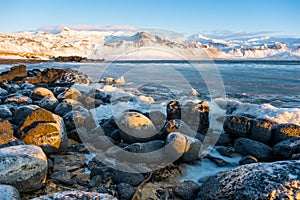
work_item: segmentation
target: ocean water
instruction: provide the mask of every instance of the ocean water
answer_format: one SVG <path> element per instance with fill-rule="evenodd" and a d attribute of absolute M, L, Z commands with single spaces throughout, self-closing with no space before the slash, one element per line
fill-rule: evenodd
<path fill-rule="evenodd" d="M 213 84 L 217 89 L 224 90 L 219 97 L 237 100 L 246 103 L 262 104 L 267 103 L 276 107 L 283 108 L 300 108 L 300 61 L 214 61 L 209 62 L 205 61 L 199 62 L 173 61 L 120 61 L 112 63 L 45 63 L 25 64 L 30 68 L 45 68 L 49 67 L 62 68 L 71 68 L 80 70 L 88 74 L 96 81 L 104 77 L 119 77 L 124 76 L 127 84 L 133 88 L 138 88 L 151 83 L 160 85 L 170 89 L 172 91 L 188 91 L 190 86 L 198 91 L 199 97 L 205 100 L 209 100 L 211 96 L 211 91 L 209 91 L 207 85 L 207 80 L 214 79 L 219 79 L 216 81 L 208 84 Z M 6 71 L 11 65 L 0 65 L 0 71 Z M 206 81 L 202 77 L 206 76 Z M 212 75 L 207 73 L 211 71 Z"/>

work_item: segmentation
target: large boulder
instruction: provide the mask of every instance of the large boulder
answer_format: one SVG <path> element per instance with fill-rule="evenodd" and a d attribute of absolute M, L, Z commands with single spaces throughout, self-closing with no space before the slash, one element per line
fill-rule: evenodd
<path fill-rule="evenodd" d="M 36 190 L 42 187 L 44 181 L 46 177 L 47 171 L 47 160 L 46 156 L 40 147 L 35 146 L 31 145 L 20 145 L 18 146 L 14 146 L 2 148 L 0 150 L 0 183 L 12 185 L 16 187 L 20 192 L 27 192 Z"/>
<path fill-rule="evenodd" d="M 40 109 L 35 110 L 28 115 L 20 128 L 19 134 L 21 139 L 27 144 L 31 144 L 36 145 L 42 147 L 45 153 L 55 153 L 63 151 L 67 148 L 68 144 L 68 140 L 66 131 L 64 123 L 61 117 L 50 112 L 42 108 L 38 108 Z"/>
<path fill-rule="evenodd" d="M 17 65 L 19 66 L 15 66 L 11 67 L 10 71 L 6 72 L 2 72 L 0 75 L 0 83 L 4 83 L 2 82 L 7 81 L 9 82 L 21 80 L 25 77 L 27 76 L 26 66 L 24 65 Z"/>
<path fill-rule="evenodd" d="M 238 138 L 234 143 L 234 147 L 236 151 L 244 156 L 249 155 L 251 155 L 258 159 L 260 161 L 270 161 L 272 158 L 272 148 L 260 142 L 255 141 L 250 139 L 244 138 Z"/>
<path fill-rule="evenodd" d="M 60 200 L 64 199 L 71 200 L 88 199 L 92 199 L 109 200 L 117 200 L 116 198 L 108 194 L 97 193 L 93 192 L 88 192 L 76 190 L 72 191 L 65 191 L 59 192 L 52 194 L 39 197 L 32 199 L 33 200 L 50 200 L 48 199 L 55 200 Z"/>
<path fill-rule="evenodd" d="M 273 126 L 274 134 L 274 139 L 275 143 L 291 138 L 300 138 L 300 126 L 293 124 L 278 124 Z"/>
<path fill-rule="evenodd" d="M 9 185 L 0 184 L 0 187 L 1 199 L 6 200 L 21 200 L 18 190 L 13 186 Z"/>
<path fill-rule="evenodd" d="M 136 112 L 125 112 L 118 120 L 118 125 L 121 131 L 120 132 L 120 136 L 123 141 L 127 143 L 144 142 L 150 141 L 156 138 L 157 137 L 156 132 L 157 132 L 154 125 L 151 120 L 144 115 L 140 113 Z"/>
<path fill-rule="evenodd" d="M 203 200 L 218 199 L 299 199 L 300 183 L 300 160 L 296 161 L 283 161 L 271 163 L 259 163 L 244 165 L 227 171 L 221 172 L 207 179 L 202 186 L 200 192 L 198 193 L 198 197 Z"/>

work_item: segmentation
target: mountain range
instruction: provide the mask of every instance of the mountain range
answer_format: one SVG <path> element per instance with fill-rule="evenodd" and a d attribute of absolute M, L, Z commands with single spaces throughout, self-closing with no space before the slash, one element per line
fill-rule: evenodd
<path fill-rule="evenodd" d="M 219 59 L 225 60 L 246 59 L 299 60 L 300 60 L 300 38 L 281 36 L 268 35 L 268 33 L 246 34 L 217 35 L 209 34 L 192 34 L 194 35 L 181 34 L 173 31 L 158 29 L 140 29 L 130 26 L 106 26 L 79 25 L 75 26 L 49 26 L 40 28 L 35 31 L 31 31 L 12 33 L 0 33 L 0 58 L 25 58 L 48 59 L 60 56 L 71 56 L 75 55 L 90 58 L 88 59 L 125 60 L 196 60 Z"/>

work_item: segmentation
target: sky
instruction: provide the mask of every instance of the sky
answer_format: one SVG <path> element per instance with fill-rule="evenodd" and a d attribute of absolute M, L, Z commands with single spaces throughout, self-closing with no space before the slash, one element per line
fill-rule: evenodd
<path fill-rule="evenodd" d="M 300 36 L 300 14 L 299 10 L 300 6 L 300 1 L 296 0 L 180 0 L 79 0 L 0 0 L 1 9 L 0 14 L 0 32 L 30 31 L 46 25 L 76 25 L 80 24 L 95 25 L 128 25 L 140 28 L 160 28 L 172 30 L 182 33 L 221 32 L 259 32 L 268 31 L 283 35 Z"/>

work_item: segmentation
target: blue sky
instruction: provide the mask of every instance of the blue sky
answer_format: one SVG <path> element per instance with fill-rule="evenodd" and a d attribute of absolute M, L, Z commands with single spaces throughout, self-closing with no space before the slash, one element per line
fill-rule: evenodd
<path fill-rule="evenodd" d="M 147 27 L 156 28 L 165 28 L 184 33 L 192 33 L 218 31 L 247 32 L 272 31 L 278 34 L 300 36 L 300 10 L 300 1 L 296 0 L 183 0 L 181 1 L 173 0 L 71 0 L 4 0 L 0 2 L 1 7 L 0 18 L 0 32 L 11 32 L 29 30 L 35 30 L 40 27 L 47 25 L 72 25 L 81 24 L 104 25 L 117 25 L 124 24 L 143 28 Z"/>

